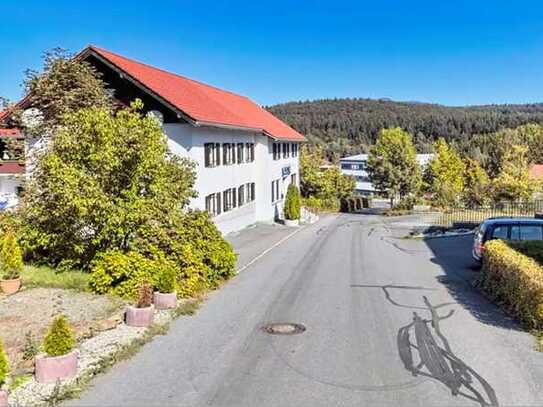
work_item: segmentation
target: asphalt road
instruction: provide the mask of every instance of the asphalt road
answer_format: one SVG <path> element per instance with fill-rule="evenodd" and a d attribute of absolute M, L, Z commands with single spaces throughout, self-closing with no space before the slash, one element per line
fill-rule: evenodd
<path fill-rule="evenodd" d="M 543 354 L 534 350 L 534 340 L 470 286 L 474 274 L 469 257 L 471 236 L 426 240 L 399 239 L 404 233 L 401 220 L 364 215 L 340 215 L 326 218 L 300 232 L 249 267 L 219 291 L 214 292 L 195 316 L 180 319 L 174 323 L 168 335 L 157 338 L 132 359 L 118 365 L 107 374 L 96 379 L 93 387 L 69 405 L 326 406 L 483 405 L 543 405 Z M 295 335 L 270 335 L 260 328 L 269 322 L 291 322 L 305 325 L 305 332 Z"/>

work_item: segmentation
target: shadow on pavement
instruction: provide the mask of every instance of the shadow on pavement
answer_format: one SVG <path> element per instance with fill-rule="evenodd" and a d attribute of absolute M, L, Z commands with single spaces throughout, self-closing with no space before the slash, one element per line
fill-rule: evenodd
<path fill-rule="evenodd" d="M 473 286 L 478 274 L 477 266 L 471 257 L 472 235 L 442 238 L 432 238 L 423 240 L 433 254 L 431 261 L 440 266 L 445 274 L 437 277 L 437 281 L 445 286 L 454 299 L 462 306 L 469 311 L 480 321 L 486 324 L 517 330 L 522 330 L 514 319 L 508 316 L 495 305 L 488 300 Z"/>

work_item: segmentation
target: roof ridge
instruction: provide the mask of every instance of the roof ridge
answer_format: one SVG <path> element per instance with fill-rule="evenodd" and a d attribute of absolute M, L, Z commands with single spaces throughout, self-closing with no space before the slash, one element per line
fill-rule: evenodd
<path fill-rule="evenodd" d="M 229 90 L 226 90 L 213 85 L 208 84 L 199 80 L 187 77 L 183 75 L 163 69 L 153 65 L 135 59 L 129 58 L 125 56 L 97 46 L 91 44 L 87 47 L 98 52 L 106 52 L 114 55 L 117 57 L 122 58 L 131 62 L 139 64 L 158 71 L 184 79 L 215 90 L 222 92 L 229 93 L 235 96 L 245 98 L 251 100 L 250 98 L 245 95 L 242 95 Z"/>

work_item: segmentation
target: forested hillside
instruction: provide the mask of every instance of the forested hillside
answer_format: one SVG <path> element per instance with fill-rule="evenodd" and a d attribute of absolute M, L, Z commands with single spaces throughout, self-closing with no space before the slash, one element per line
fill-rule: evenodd
<path fill-rule="evenodd" d="M 310 142 L 322 143 L 328 152 L 341 155 L 364 152 L 373 144 L 380 129 L 399 126 L 413 134 L 415 144 L 419 152 L 428 152 L 433 141 L 439 137 L 444 137 L 465 151 L 470 149 L 473 135 L 491 133 L 503 128 L 514 128 L 525 123 L 534 123 L 543 124 L 543 103 L 520 105 L 495 105 L 464 107 L 450 107 L 434 104 L 365 99 L 330 99 L 300 102 L 292 102 L 268 107 L 268 110 L 307 136 Z"/>

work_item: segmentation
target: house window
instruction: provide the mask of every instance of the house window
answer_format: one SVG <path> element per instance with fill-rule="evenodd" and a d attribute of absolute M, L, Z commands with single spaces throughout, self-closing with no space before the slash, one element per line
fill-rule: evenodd
<path fill-rule="evenodd" d="M 220 165 L 220 143 L 204 143 L 204 161 L 205 167 L 215 167 Z"/>
<path fill-rule="evenodd" d="M 238 205 L 240 206 L 244 205 L 245 201 L 245 187 L 244 185 L 240 185 L 238 189 Z"/>
<path fill-rule="evenodd" d="M 288 144 L 284 143 L 282 145 L 282 154 L 283 158 L 287 158 L 288 157 L 287 152 L 287 145 Z"/>
<path fill-rule="evenodd" d="M 280 158 L 281 153 L 280 144 L 278 143 L 273 143 L 273 160 L 279 160 Z"/>
<path fill-rule="evenodd" d="M 232 203 L 232 190 L 230 189 L 226 189 L 228 190 L 223 191 L 223 211 L 226 212 L 230 211 L 233 208 Z"/>
<path fill-rule="evenodd" d="M 291 184 L 296 186 L 296 174 L 291 174 Z"/>
<path fill-rule="evenodd" d="M 254 160 L 254 143 L 246 143 L 246 162 L 253 162 Z"/>
<path fill-rule="evenodd" d="M 229 143 L 225 143 L 222 145 L 223 149 L 223 164 L 225 165 L 229 165 L 233 164 L 233 160 L 232 155 L 233 149 L 231 144 Z"/>
<path fill-rule="evenodd" d="M 255 200 L 255 183 L 247 183 L 246 185 L 245 183 L 246 195 L 246 202 L 251 202 Z"/>
<path fill-rule="evenodd" d="M 206 195 L 205 201 L 205 205 L 206 211 L 212 215 L 213 216 L 219 215 L 221 212 L 221 194 L 219 193 L 214 193 L 207 196 Z"/>
<path fill-rule="evenodd" d="M 298 144 L 294 143 L 292 143 L 292 157 L 297 157 L 298 153 Z"/>
<path fill-rule="evenodd" d="M 235 208 L 237 207 L 237 189 L 235 187 L 230 189 L 231 190 L 232 202 L 232 207 Z"/>
<path fill-rule="evenodd" d="M 237 146 L 237 163 L 239 164 L 243 163 L 244 159 L 244 143 L 238 143 Z"/>

